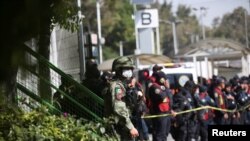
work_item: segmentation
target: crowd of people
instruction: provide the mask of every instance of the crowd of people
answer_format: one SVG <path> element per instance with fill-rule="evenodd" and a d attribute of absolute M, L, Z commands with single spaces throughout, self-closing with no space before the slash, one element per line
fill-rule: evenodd
<path fill-rule="evenodd" d="M 250 78 L 245 76 L 241 77 L 235 76 L 228 80 L 226 78 L 219 76 L 213 76 L 213 78 L 209 80 L 204 80 L 204 79 L 197 84 L 192 80 L 188 80 L 183 87 L 181 87 L 176 91 L 171 90 L 168 78 L 166 76 L 161 67 L 157 65 L 154 66 L 152 75 L 147 74 L 143 82 L 139 82 L 133 73 L 134 67 L 131 58 L 125 57 L 119 57 L 113 61 L 112 72 L 105 72 L 101 75 L 98 71 L 92 71 L 97 69 L 97 65 L 94 65 L 95 68 L 90 68 L 91 73 L 85 72 L 88 74 L 86 78 L 83 82 L 84 85 L 104 99 L 104 115 L 107 117 L 113 117 L 115 120 L 114 128 L 118 134 L 120 139 L 118 140 L 132 140 L 130 141 L 139 140 L 149 140 L 149 132 L 152 133 L 153 141 L 166 141 L 168 136 L 170 133 L 175 141 L 208 141 L 208 125 L 211 125 L 250 124 Z M 199 108 L 202 107 L 206 107 L 208 106 L 217 108 Z"/>
<path fill-rule="evenodd" d="M 250 78 L 245 76 L 241 77 L 235 76 L 228 80 L 224 77 L 220 76 L 213 76 L 213 78 L 209 80 L 204 80 L 197 84 L 192 80 L 188 80 L 183 87 L 181 87 L 173 93 L 170 87 L 168 77 L 160 70 L 163 68 L 156 65 L 153 68 L 153 74 L 144 79 L 144 87 L 138 83 L 132 73 L 134 68 L 128 58 L 124 57 L 120 57 L 114 61 L 112 71 L 114 71 L 115 75 L 112 79 L 113 84 L 110 95 L 105 95 L 107 104 L 106 109 L 111 110 L 106 116 L 111 116 L 112 115 L 117 117 L 117 130 L 120 132 L 121 140 L 136 140 L 148 140 L 149 128 L 152 128 L 153 141 L 165 141 L 170 133 L 175 141 L 189 141 L 193 140 L 208 141 L 208 125 L 211 125 L 250 124 Z M 204 108 L 196 109 L 200 107 L 208 107 L 208 106 L 216 108 Z M 184 110 L 189 112 L 181 114 Z M 127 128 L 128 134 L 125 134 Z"/>

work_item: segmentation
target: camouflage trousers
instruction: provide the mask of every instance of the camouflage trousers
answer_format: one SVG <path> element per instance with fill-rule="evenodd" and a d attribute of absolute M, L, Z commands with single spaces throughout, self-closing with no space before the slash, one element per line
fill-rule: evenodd
<path fill-rule="evenodd" d="M 135 141 L 135 138 L 132 138 L 129 131 L 126 127 L 124 124 L 124 126 L 120 125 L 115 125 L 115 129 L 117 134 L 118 134 L 119 141 Z"/>

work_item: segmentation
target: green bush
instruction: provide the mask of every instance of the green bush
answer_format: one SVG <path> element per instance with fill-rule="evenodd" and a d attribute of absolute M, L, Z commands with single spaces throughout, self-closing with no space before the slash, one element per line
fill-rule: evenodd
<path fill-rule="evenodd" d="M 37 110 L 27 113 L 11 108 L 6 108 L 5 106 L 4 110 L 0 109 L 0 140 L 13 141 L 115 141 L 117 140 L 115 132 L 113 132 L 112 127 L 112 120 L 106 119 L 102 122 L 96 122 L 83 119 L 75 119 L 74 117 L 66 115 L 58 116 L 48 114 L 47 108 L 41 108 Z"/>

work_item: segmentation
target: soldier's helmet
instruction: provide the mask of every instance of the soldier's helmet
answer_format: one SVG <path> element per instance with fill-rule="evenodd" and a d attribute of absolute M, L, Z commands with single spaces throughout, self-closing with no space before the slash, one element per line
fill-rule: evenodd
<path fill-rule="evenodd" d="M 131 58 L 127 57 L 120 57 L 116 58 L 113 62 L 112 67 L 112 71 L 118 71 L 122 69 L 123 68 L 129 68 L 133 69 L 134 67 L 133 60 Z"/>

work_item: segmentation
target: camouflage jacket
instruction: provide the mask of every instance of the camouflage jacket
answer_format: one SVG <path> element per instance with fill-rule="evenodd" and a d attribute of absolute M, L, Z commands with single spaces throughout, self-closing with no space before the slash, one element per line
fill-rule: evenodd
<path fill-rule="evenodd" d="M 110 82 L 109 90 L 108 91 L 106 95 L 105 93 L 105 114 L 107 117 L 112 116 L 114 116 L 116 124 L 123 125 L 121 126 L 126 126 L 129 130 L 133 128 L 135 128 L 134 127 L 130 119 L 130 113 L 128 108 L 124 100 L 124 97 L 126 93 L 126 90 L 124 86 L 121 81 L 117 80 Z"/>

